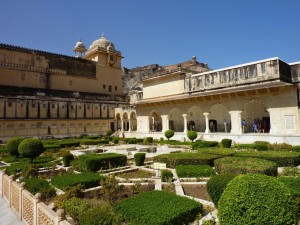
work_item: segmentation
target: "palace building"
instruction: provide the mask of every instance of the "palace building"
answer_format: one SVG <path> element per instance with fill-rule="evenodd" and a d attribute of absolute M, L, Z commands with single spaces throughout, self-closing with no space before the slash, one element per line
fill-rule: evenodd
<path fill-rule="evenodd" d="M 121 107 L 116 110 L 117 127 L 128 137 L 138 137 L 151 136 L 155 138 L 163 137 L 166 130 L 171 129 L 175 131 L 174 139 L 187 140 L 187 130 L 194 130 L 198 132 L 198 138 L 206 140 L 215 140 L 219 141 L 227 137 L 238 143 L 250 143 L 258 140 L 281 143 L 300 144 L 299 92 L 300 70 L 300 63 L 288 64 L 278 58 L 271 58 L 263 60 L 216 70 L 193 73 L 180 66 L 165 71 L 147 74 L 142 79 L 140 87 L 134 89 L 129 92 L 131 103 L 130 107 Z"/>
<path fill-rule="evenodd" d="M 172 65 L 164 66 L 153 64 L 147 66 L 130 69 L 121 67 L 122 54 L 103 34 L 100 39 L 95 40 L 87 50 L 82 41 L 77 42 L 74 48 L 75 57 L 57 54 L 4 44 L 0 44 L 0 139 L 5 140 L 13 136 L 38 137 L 42 138 L 79 136 L 85 134 L 103 134 L 110 129 L 116 131 L 116 135 L 128 137 L 141 137 L 151 136 L 155 138 L 163 137 L 166 130 L 171 129 L 175 131 L 174 139 L 186 141 L 188 129 L 198 131 L 198 138 L 219 141 L 227 137 L 238 143 L 250 143 L 257 140 L 300 145 L 300 131 L 299 102 L 300 63 L 289 64 L 278 58 L 272 58 L 216 70 L 211 70 L 206 63 L 198 62 L 195 56 L 188 61 Z"/>
<path fill-rule="evenodd" d="M 84 134 L 103 134 L 110 129 L 115 130 L 115 108 L 126 103 L 123 93 L 122 83 L 121 52 L 117 51 L 112 43 L 103 35 L 101 38 L 93 42 L 87 50 L 81 41 L 77 42 L 74 51 L 77 57 L 72 57 L 3 44 L 0 45 L 0 139 L 5 139 L 15 136 L 37 136 L 42 137 L 53 136 L 57 137 L 78 136 Z"/>

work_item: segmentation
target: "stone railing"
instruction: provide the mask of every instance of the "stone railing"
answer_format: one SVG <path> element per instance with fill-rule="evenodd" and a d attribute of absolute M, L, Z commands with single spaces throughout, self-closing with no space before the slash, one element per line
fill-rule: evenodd
<path fill-rule="evenodd" d="M 273 58 L 269 59 L 246 64 L 231 67 L 192 75 L 185 78 L 185 92 L 193 92 L 210 90 L 242 85 L 253 83 L 270 81 L 275 80 L 280 80 L 289 81 L 291 78 L 291 74 L 287 68 L 288 66 L 277 58 Z"/>
<path fill-rule="evenodd" d="M 41 201 L 41 195 L 38 193 L 34 196 L 24 188 L 24 183 L 19 183 L 14 180 L 14 176 L 9 176 L 3 173 L 2 178 L 2 197 L 8 204 L 23 222 L 28 225 L 72 225 L 63 218 L 65 218 L 63 210 L 58 209 L 56 213 Z"/>

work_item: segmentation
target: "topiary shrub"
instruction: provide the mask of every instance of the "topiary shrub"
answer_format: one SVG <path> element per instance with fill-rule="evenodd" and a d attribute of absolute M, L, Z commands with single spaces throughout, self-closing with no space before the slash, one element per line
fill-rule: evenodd
<path fill-rule="evenodd" d="M 192 142 L 196 139 L 198 135 L 196 131 L 190 130 L 189 132 L 188 130 L 187 136 Z"/>
<path fill-rule="evenodd" d="M 114 132 L 111 130 L 107 130 L 106 134 L 108 135 L 106 136 L 111 136 Z"/>
<path fill-rule="evenodd" d="M 216 159 L 214 162 L 214 166 L 217 173 L 222 174 L 239 174 L 256 173 L 260 173 L 272 176 L 276 176 L 277 174 L 277 164 L 273 162 L 267 160 L 255 158 L 235 157 L 226 157 L 224 158 Z"/>
<path fill-rule="evenodd" d="M 231 181 L 230 182 L 225 189 L 218 203 L 218 215 L 220 224 L 225 225 L 256 224 L 278 224 L 293 225 L 297 224 L 297 209 L 295 204 L 290 197 L 289 190 L 279 181 L 275 178 L 264 175 L 256 174 L 247 174 L 249 175 L 238 176 Z"/>
<path fill-rule="evenodd" d="M 231 148 L 232 140 L 230 139 L 222 139 L 222 141 L 221 142 L 223 147 L 226 148 Z"/>
<path fill-rule="evenodd" d="M 23 137 L 12 137 L 14 138 L 10 138 L 7 142 L 6 147 L 7 152 L 11 155 L 18 157 L 19 155 L 19 153 L 18 148 L 20 144 L 24 139 Z"/>
<path fill-rule="evenodd" d="M 34 138 L 29 138 L 24 140 L 19 144 L 18 151 L 20 155 L 26 158 L 30 158 L 32 163 L 34 158 L 38 157 L 39 155 L 43 153 L 44 149 L 43 143 L 39 140 Z"/>
<path fill-rule="evenodd" d="M 236 177 L 236 175 L 230 174 L 220 174 L 218 175 L 212 176 L 207 183 L 207 191 L 216 207 L 218 206 L 218 202 L 224 190 L 227 185 L 232 179 Z"/>
<path fill-rule="evenodd" d="M 174 136 L 174 131 L 172 130 L 166 130 L 164 136 L 165 134 L 165 136 L 168 140 Z"/>
<path fill-rule="evenodd" d="M 145 139 L 144 137 L 143 143 L 146 144 L 152 144 L 153 142 L 153 137 L 146 137 Z"/>
<path fill-rule="evenodd" d="M 72 160 L 74 160 L 74 158 L 73 154 L 72 154 L 69 152 L 68 152 L 64 154 L 63 157 L 63 163 L 65 167 L 69 167 Z"/>
<path fill-rule="evenodd" d="M 173 174 L 172 171 L 171 171 L 167 169 L 162 169 L 161 172 L 161 181 L 164 182 L 171 182 L 173 178 Z"/>
<path fill-rule="evenodd" d="M 178 177 L 182 178 L 193 177 L 209 177 L 216 174 L 215 173 L 214 169 L 211 166 L 207 165 L 179 165 L 174 168 L 176 168 L 176 172 L 178 176 Z"/>
<path fill-rule="evenodd" d="M 134 156 L 134 158 L 136 166 L 140 166 L 144 165 L 145 158 L 146 154 L 144 153 L 136 153 Z"/>
<path fill-rule="evenodd" d="M 268 145 L 264 144 L 255 144 L 255 149 L 256 147 L 257 151 L 267 151 L 268 149 Z"/>

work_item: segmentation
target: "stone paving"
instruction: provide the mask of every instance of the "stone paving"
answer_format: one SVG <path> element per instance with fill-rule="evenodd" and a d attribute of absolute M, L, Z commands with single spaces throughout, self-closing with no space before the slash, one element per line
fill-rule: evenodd
<path fill-rule="evenodd" d="M 0 224 L 3 225 L 24 225 L 25 223 L 20 220 L 15 212 L 11 209 L 6 201 L 1 197 L 2 195 L 2 173 L 3 173 L 0 169 Z"/>

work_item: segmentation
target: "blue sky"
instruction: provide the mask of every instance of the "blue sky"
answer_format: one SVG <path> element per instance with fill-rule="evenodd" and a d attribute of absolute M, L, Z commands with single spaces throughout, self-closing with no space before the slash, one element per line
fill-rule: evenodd
<path fill-rule="evenodd" d="M 193 0 L 143 0 L 115 0 L 111 1 L 95 0 L 84 1 L 68 0 L 25 0 L 3 0 L 0 4 L 1 9 L 0 20 L 0 43 L 4 43 L 68 55 L 73 55 L 72 50 L 76 42 L 81 38 L 87 47 L 104 33 L 124 55 L 123 66 L 130 68 L 155 63 L 162 65 L 169 65 L 189 60 L 194 54 L 199 62 L 208 63 L 211 68 L 217 69 L 276 56 L 289 63 L 300 60 L 300 0 L 294 0 Z"/>

